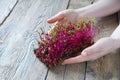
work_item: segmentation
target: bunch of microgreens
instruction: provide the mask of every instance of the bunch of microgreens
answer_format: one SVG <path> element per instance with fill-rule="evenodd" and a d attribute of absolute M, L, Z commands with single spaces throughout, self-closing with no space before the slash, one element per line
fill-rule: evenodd
<path fill-rule="evenodd" d="M 34 51 L 37 57 L 45 64 L 49 67 L 53 67 L 62 63 L 63 61 L 64 60 L 71 57 L 79 55 L 78 54 L 78 52 L 80 52 L 87 47 L 93 44 L 94 42 L 94 38 L 96 34 L 98 31 L 99 30 L 95 27 L 94 22 L 94 20 L 92 19 L 79 19 L 76 23 L 72 23 L 64 21 L 64 22 L 56 24 L 55 26 L 54 24 L 54 28 L 49 31 L 49 33 L 45 33 L 41 28 L 42 33 L 40 35 L 41 42 L 40 40 L 39 44 L 39 48 L 35 49 Z"/>

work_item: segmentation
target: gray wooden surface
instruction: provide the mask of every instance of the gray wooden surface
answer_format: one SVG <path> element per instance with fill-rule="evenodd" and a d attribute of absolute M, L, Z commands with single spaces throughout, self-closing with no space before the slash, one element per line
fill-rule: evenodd
<path fill-rule="evenodd" d="M 38 47 L 37 42 L 39 39 L 39 37 L 36 31 L 40 31 L 39 30 L 42 26 L 46 32 L 48 29 L 49 24 L 47 24 L 46 20 L 60 11 L 64 10 L 68 8 L 72 8 L 73 9 L 83 7 L 94 3 L 97 0 L 0 0 L 0 80 L 120 80 L 120 51 L 119 49 L 110 53 L 116 53 L 114 54 L 110 54 L 99 59 L 95 61 L 75 64 L 69 65 L 59 66 L 55 68 L 48 68 L 35 57 L 33 50 L 34 48 Z M 98 19 L 97 18 L 96 25 L 101 25 L 101 33 L 97 36 L 96 41 L 101 38 L 107 36 L 108 36 L 112 33 L 119 23 L 120 21 L 120 14 L 116 13 L 112 15 L 104 18 Z"/>
<path fill-rule="evenodd" d="M 0 3 L 0 24 L 2 24 L 10 14 L 11 13 L 18 2 L 17 0 L 1 0 Z"/>

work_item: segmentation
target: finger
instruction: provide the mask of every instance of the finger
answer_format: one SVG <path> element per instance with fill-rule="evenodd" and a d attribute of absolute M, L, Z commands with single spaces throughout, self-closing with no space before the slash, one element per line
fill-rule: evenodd
<path fill-rule="evenodd" d="M 61 21 L 64 17 L 64 14 L 63 13 L 59 13 L 46 21 L 49 23 L 53 23 L 57 21 Z"/>
<path fill-rule="evenodd" d="M 64 60 L 64 63 L 63 61 L 62 65 L 66 64 L 70 64 L 82 62 L 87 61 L 87 58 L 81 55 L 79 55 L 79 56 L 71 58 Z"/>

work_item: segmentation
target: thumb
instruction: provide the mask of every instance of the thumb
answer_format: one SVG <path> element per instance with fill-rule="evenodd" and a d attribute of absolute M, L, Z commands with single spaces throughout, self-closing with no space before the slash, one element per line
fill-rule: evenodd
<path fill-rule="evenodd" d="M 61 12 L 56 15 L 47 20 L 48 23 L 55 23 L 56 21 L 60 21 L 64 18 L 64 14 Z"/>
<path fill-rule="evenodd" d="M 87 61 L 87 58 L 81 55 L 78 55 L 78 56 L 67 59 L 63 61 L 62 65 L 66 64 L 70 64 L 82 62 Z"/>
<path fill-rule="evenodd" d="M 95 53 L 97 53 L 97 48 L 96 50 L 95 44 L 85 49 L 81 52 L 81 55 L 85 56 Z"/>

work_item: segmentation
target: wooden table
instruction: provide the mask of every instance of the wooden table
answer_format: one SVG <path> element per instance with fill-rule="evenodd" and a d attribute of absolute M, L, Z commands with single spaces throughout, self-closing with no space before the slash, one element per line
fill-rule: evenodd
<path fill-rule="evenodd" d="M 44 27 L 44 30 L 47 31 L 48 29 L 49 24 L 47 24 L 46 20 L 60 11 L 64 10 L 68 8 L 78 8 L 92 4 L 97 0 L 0 0 L 0 80 L 120 80 L 120 49 L 110 53 L 116 53 L 114 54 L 110 54 L 99 59 L 95 61 L 76 64 L 70 65 L 59 66 L 55 68 L 51 69 L 48 68 L 37 59 L 33 51 L 36 46 L 37 48 L 37 41 L 39 38 L 37 33 L 40 29 L 40 27 Z M 112 33 L 119 23 L 120 18 L 118 13 L 116 13 L 112 15 L 104 18 L 97 19 L 96 24 L 101 26 L 101 31 L 99 35 L 97 36 L 96 40 L 97 40 L 103 37 L 108 36 Z"/>

